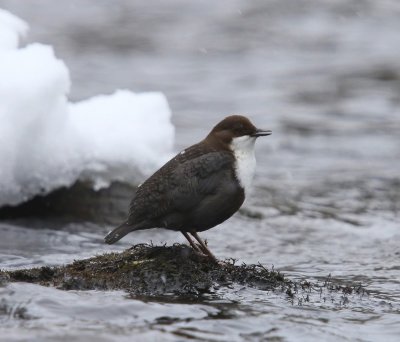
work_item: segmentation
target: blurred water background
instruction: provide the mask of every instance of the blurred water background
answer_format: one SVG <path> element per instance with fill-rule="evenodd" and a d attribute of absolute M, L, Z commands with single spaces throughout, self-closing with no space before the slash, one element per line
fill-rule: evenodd
<path fill-rule="evenodd" d="M 66 292 L 20 283 L 1 288 L 0 329 L 3 341 L 78 341 L 187 340 L 228 341 L 245 340 L 302 341 L 321 340 L 398 341 L 400 334 L 400 109 L 400 3 L 395 0 L 344 0 L 326 1 L 304 0 L 254 1 L 237 0 L 209 1 L 160 0 L 138 1 L 75 0 L 64 2 L 45 0 L 18 1 L 0 0 L 0 7 L 9 10 L 29 23 L 31 28 L 27 41 L 37 41 L 53 45 L 57 56 L 65 61 L 71 72 L 72 83 L 71 100 L 80 100 L 99 93 L 109 93 L 118 87 L 138 91 L 163 91 L 170 103 L 176 132 L 175 151 L 202 139 L 214 124 L 226 115 L 240 113 L 249 116 L 256 125 L 273 131 L 273 136 L 257 141 L 258 164 L 253 193 L 246 201 L 245 210 L 220 226 L 203 234 L 218 258 L 232 257 L 247 263 L 260 263 L 280 270 L 293 279 L 320 280 L 329 275 L 344 282 L 359 282 L 370 291 L 370 299 L 357 299 L 346 306 L 291 304 L 284 296 L 238 287 L 192 302 L 177 300 L 128 298 L 123 292 Z M 133 243 L 152 241 L 156 243 L 184 242 L 179 234 L 161 230 L 137 232 L 114 246 L 104 246 L 102 239 L 109 226 L 90 222 L 79 224 L 69 222 L 55 229 L 50 221 L 1 222 L 0 258 L 2 267 L 13 268 L 64 263 L 108 250 L 121 250 Z"/>

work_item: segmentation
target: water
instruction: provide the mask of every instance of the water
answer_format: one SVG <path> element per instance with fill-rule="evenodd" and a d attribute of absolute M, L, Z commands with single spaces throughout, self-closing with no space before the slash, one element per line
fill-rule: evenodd
<path fill-rule="evenodd" d="M 400 97 L 400 5 L 396 0 L 376 1 L 248 1 L 188 2 L 183 0 L 134 2 L 81 0 L 63 3 L 41 0 L 22 2 L 0 0 L 0 5 L 27 20 L 31 26 L 29 41 L 47 42 L 55 46 L 56 54 L 65 60 L 70 69 L 73 83 L 71 99 L 75 100 L 125 87 L 138 91 L 162 90 L 169 99 L 177 132 L 176 151 L 201 139 L 216 122 L 229 113 L 246 113 L 259 126 L 273 131 L 273 136 L 258 139 L 257 148 L 258 165 L 253 193 L 244 206 L 252 215 L 238 214 L 217 228 L 204 233 L 213 252 L 220 258 L 234 257 L 249 264 L 259 262 L 283 271 L 289 278 L 319 281 L 329 276 L 344 282 L 360 282 L 371 292 L 366 298 L 350 297 L 350 302 L 340 307 L 331 303 L 291 303 L 285 296 L 241 287 L 226 289 L 197 300 L 173 298 L 129 298 L 122 292 L 67 292 L 20 283 L 1 288 L 1 337 L 7 341 L 65 341 L 186 340 L 190 339 L 224 341 L 272 339 L 277 341 L 326 340 L 397 341 L 400 333 L 400 237 L 399 221 L 400 203 L 400 115 L 399 111 Z M 57 230 L 49 221 L 23 221 L 18 224 L 1 223 L 0 259 L 3 268 L 14 268 L 63 263 L 111 250 L 121 250 L 133 243 L 152 241 L 156 243 L 183 241 L 175 232 L 155 230 L 133 233 L 116 246 L 104 246 L 101 239 L 109 227 L 89 223 L 80 225 L 70 223 Z"/>

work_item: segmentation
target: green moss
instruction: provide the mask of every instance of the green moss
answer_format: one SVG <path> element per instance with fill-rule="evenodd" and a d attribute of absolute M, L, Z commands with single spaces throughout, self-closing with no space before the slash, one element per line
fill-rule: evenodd
<path fill-rule="evenodd" d="M 302 303 L 309 300 L 309 293 L 316 293 L 321 299 L 322 288 L 329 293 L 335 292 L 347 295 L 365 290 L 360 286 L 346 286 L 334 284 L 329 276 L 322 285 L 313 284 L 309 282 L 295 282 L 287 279 L 279 272 L 267 269 L 260 264 L 256 265 L 236 265 L 235 260 L 228 260 L 223 263 L 217 264 L 207 258 L 197 255 L 189 246 L 177 244 L 168 247 L 139 244 L 121 253 L 109 253 L 82 260 L 77 260 L 70 264 L 59 267 L 45 267 L 4 272 L 0 272 L 0 278 L 6 281 L 20 281 L 40 284 L 66 290 L 89 290 L 93 289 L 108 290 L 124 290 L 135 296 L 157 296 L 169 294 L 178 295 L 197 295 L 223 287 L 229 287 L 236 283 L 263 290 L 274 290 L 283 292 L 292 303 L 298 294 L 302 293 Z"/>

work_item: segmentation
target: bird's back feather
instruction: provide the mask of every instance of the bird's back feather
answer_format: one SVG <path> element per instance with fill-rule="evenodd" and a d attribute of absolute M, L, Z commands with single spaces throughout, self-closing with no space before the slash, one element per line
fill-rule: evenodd
<path fill-rule="evenodd" d="M 203 230 L 213 227 L 230 217 L 240 206 L 244 199 L 244 194 L 238 198 L 236 206 L 226 206 L 222 205 L 214 211 L 210 211 L 217 198 L 229 203 L 230 196 L 244 192 L 234 180 L 234 172 L 231 166 L 234 162 L 234 155 L 227 151 L 218 151 L 204 144 L 199 144 L 188 148 L 180 153 L 167 163 L 140 186 L 131 202 L 127 224 L 132 226 L 140 224 L 143 229 L 157 227 L 178 230 Z M 192 226 L 187 226 L 188 222 Z"/>

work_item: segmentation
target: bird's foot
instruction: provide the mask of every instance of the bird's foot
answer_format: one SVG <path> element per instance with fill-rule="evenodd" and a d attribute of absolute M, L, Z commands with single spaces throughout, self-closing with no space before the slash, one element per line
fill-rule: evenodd
<path fill-rule="evenodd" d="M 193 248 L 193 251 L 195 255 L 201 257 L 203 259 L 208 259 L 208 260 L 220 265 L 222 265 L 221 262 L 223 261 L 218 261 L 215 257 L 214 255 L 210 255 L 206 253 L 202 250 L 198 250 Z"/>
<path fill-rule="evenodd" d="M 209 258 L 209 257 L 208 255 L 203 253 L 204 252 L 198 251 L 193 249 L 193 251 L 195 255 L 200 257 L 203 258 Z"/>

